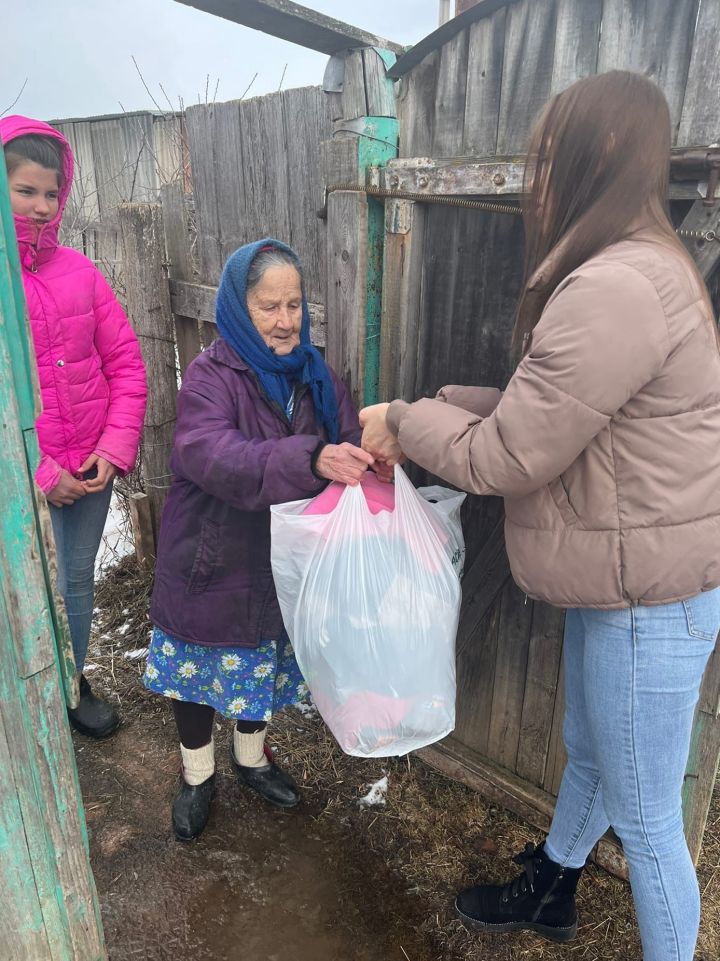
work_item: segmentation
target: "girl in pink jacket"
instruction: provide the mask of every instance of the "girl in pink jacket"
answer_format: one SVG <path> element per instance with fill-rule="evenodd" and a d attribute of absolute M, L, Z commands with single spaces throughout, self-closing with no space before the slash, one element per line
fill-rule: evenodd
<path fill-rule="evenodd" d="M 146 397 L 146 378 L 138 342 L 121 307 L 100 271 L 80 252 L 58 244 L 58 229 L 73 180 L 73 156 L 67 140 L 48 124 L 20 116 L 10 116 L 0 120 L 0 139 L 4 148 L 27 305 L 37 361 L 43 408 L 36 425 L 41 457 L 35 480 L 48 499 L 57 549 L 60 590 L 65 601 L 82 697 L 78 708 L 69 712 L 72 725 L 87 736 L 106 737 L 118 727 L 120 717 L 108 703 L 94 696 L 82 672 L 89 640 L 94 600 L 94 565 L 109 507 L 114 476 L 133 469 L 143 423 Z"/>

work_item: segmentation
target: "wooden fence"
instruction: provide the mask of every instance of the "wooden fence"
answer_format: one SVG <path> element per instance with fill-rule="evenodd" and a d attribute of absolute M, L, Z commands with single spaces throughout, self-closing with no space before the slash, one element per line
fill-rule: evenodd
<path fill-rule="evenodd" d="M 124 203 L 157 201 L 161 184 L 176 182 L 189 186 L 189 161 L 185 144 L 184 121 L 182 114 L 144 111 L 96 117 L 52 121 L 53 125 L 69 140 L 75 158 L 76 172 L 62 227 L 62 241 L 82 251 L 100 266 L 114 285 L 122 291 L 122 256 L 118 220 L 118 207 Z"/>

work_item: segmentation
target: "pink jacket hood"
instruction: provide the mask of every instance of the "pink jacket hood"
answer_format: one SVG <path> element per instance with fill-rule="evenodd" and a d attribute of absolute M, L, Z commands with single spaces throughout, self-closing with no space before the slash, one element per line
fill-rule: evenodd
<path fill-rule="evenodd" d="M 36 236 L 36 227 L 29 218 L 14 215 L 16 233 L 22 254 L 24 245 L 35 245 L 39 254 L 43 252 L 52 253 L 58 244 L 58 234 L 64 211 L 72 186 L 74 171 L 74 161 L 71 148 L 66 138 L 57 130 L 45 122 L 18 115 L 12 115 L 0 119 L 0 141 L 4 147 L 13 140 L 19 137 L 29 135 L 37 135 L 50 138 L 58 142 L 62 148 L 63 162 L 63 174 L 59 194 L 59 207 L 55 218 L 44 225 Z"/>

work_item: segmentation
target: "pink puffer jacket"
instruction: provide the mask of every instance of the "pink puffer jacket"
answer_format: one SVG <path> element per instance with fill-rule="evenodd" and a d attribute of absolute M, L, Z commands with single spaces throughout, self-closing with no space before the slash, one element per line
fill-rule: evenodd
<path fill-rule="evenodd" d="M 20 116 L 10 116 L 0 120 L 0 141 L 5 145 L 17 137 L 32 134 L 51 137 L 63 145 L 64 171 L 57 216 L 35 235 L 36 228 L 28 218 L 14 216 L 26 298 L 37 361 L 43 408 L 36 424 L 41 457 L 35 479 L 46 494 L 60 481 L 61 467 L 74 474 L 91 453 L 97 453 L 125 473 L 134 467 L 143 422 L 147 390 L 144 367 L 137 339 L 121 307 L 106 280 L 90 260 L 73 249 L 58 244 L 58 229 L 72 183 L 74 165 L 71 149 L 63 135 L 45 123 Z"/>

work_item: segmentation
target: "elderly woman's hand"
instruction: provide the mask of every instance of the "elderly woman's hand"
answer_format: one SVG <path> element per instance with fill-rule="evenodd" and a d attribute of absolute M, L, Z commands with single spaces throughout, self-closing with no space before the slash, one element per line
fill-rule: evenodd
<path fill-rule="evenodd" d="M 383 403 L 364 408 L 359 415 L 360 423 L 363 428 L 362 447 L 376 458 L 389 466 L 402 462 L 403 458 L 402 452 L 397 440 L 389 430 L 386 423 L 386 417 L 389 404 Z"/>
<path fill-rule="evenodd" d="M 317 457 L 315 464 L 315 473 L 322 477 L 354 486 L 359 483 L 363 475 L 374 462 L 374 457 L 364 450 L 346 442 L 338 445 L 328 444 L 324 446 Z"/>

